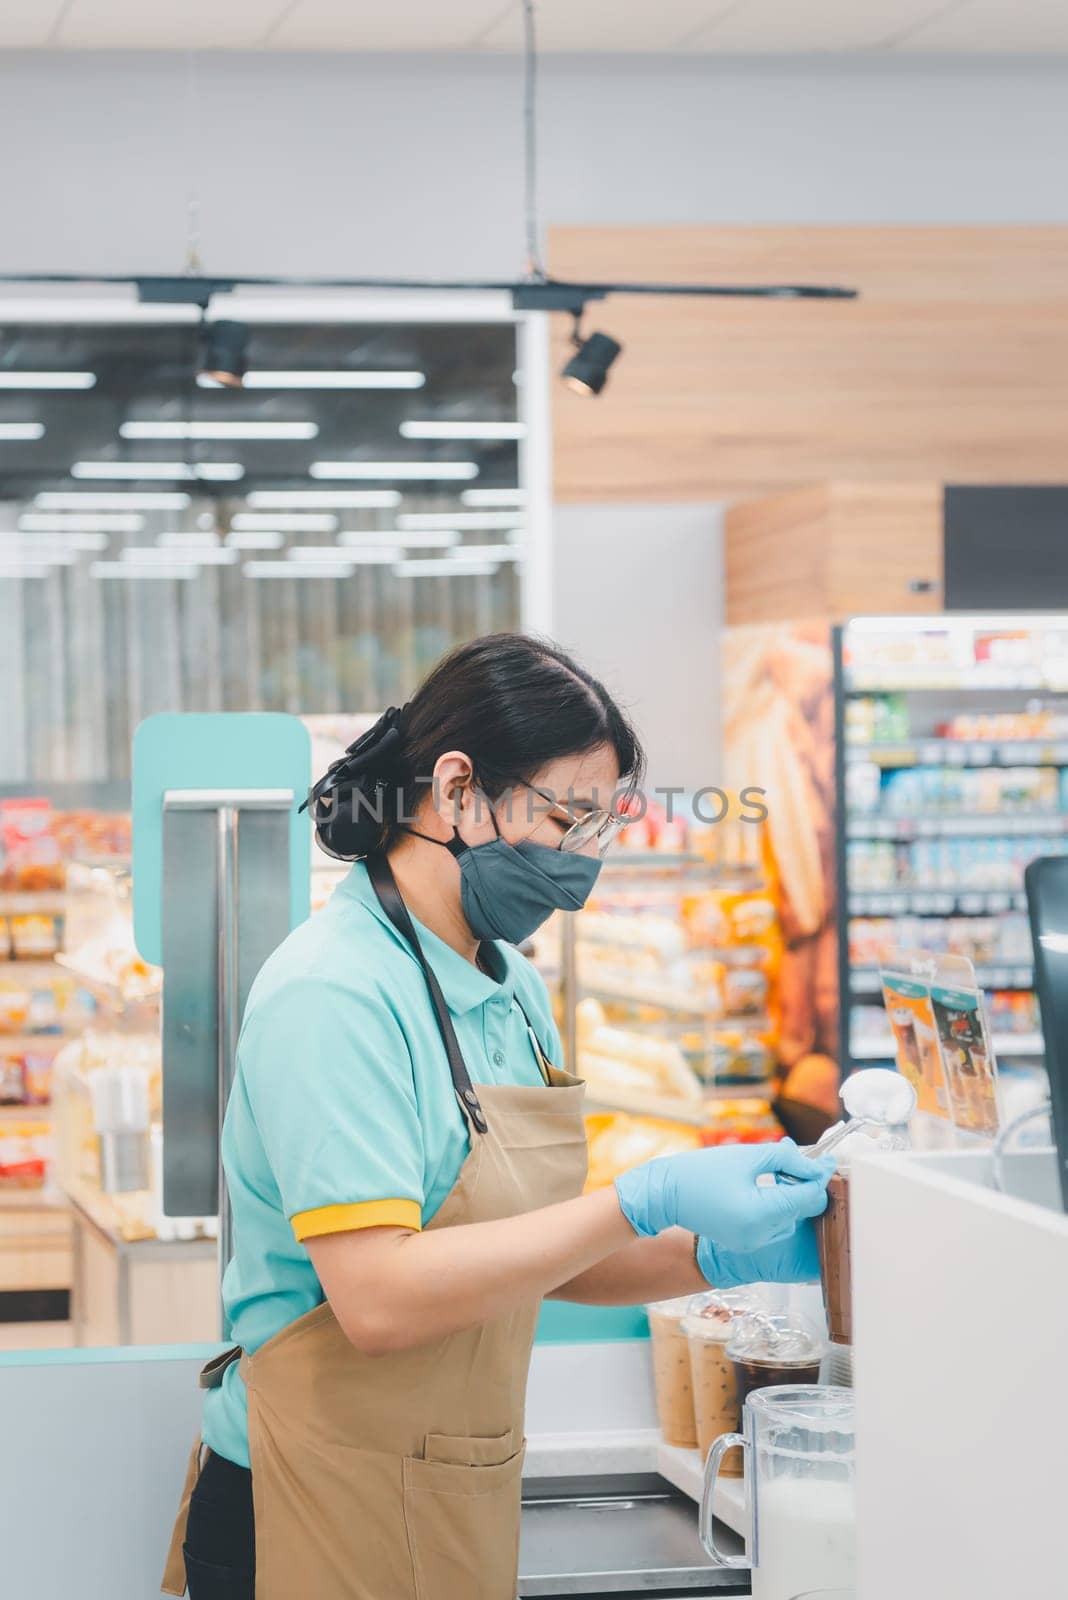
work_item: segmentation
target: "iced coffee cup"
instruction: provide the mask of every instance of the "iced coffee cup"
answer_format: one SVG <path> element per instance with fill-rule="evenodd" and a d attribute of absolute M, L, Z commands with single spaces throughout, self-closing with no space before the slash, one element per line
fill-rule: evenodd
<path fill-rule="evenodd" d="M 853 1341 L 852 1316 L 850 1217 L 850 1182 L 848 1168 L 835 1173 L 827 1187 L 828 1202 L 826 1210 L 816 1221 L 816 1228 L 822 1286 L 830 1340 L 833 1344 L 851 1346 Z"/>
<path fill-rule="evenodd" d="M 818 1383 L 820 1367 L 825 1347 L 824 1340 L 806 1321 L 790 1316 L 756 1313 L 737 1319 L 726 1348 L 726 1355 L 734 1370 L 737 1393 L 737 1418 L 740 1427 L 748 1394 L 758 1389 L 794 1384 L 810 1386 Z"/>
<path fill-rule="evenodd" d="M 682 1298 L 650 1304 L 646 1308 L 651 1334 L 654 1383 L 660 1430 L 666 1443 L 689 1449 L 696 1448 L 697 1438 L 689 1344 L 681 1324 L 688 1311 L 692 1297 Z"/>
<path fill-rule="evenodd" d="M 740 1317 L 759 1309 L 756 1298 L 742 1291 L 714 1292 L 694 1299 L 681 1327 L 688 1340 L 698 1449 L 703 1462 L 712 1445 L 722 1434 L 734 1431 L 737 1423 L 738 1407 L 734 1367 L 725 1354 L 733 1323 Z M 730 1476 L 741 1476 L 743 1467 L 741 1450 L 733 1450 L 725 1457 L 720 1473 Z"/>

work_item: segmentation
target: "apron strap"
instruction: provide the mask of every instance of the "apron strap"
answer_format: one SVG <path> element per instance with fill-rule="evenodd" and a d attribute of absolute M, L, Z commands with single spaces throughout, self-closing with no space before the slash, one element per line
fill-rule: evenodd
<path fill-rule="evenodd" d="M 445 1048 L 453 1084 L 461 1107 L 473 1131 L 483 1135 L 489 1129 L 477 1093 L 472 1084 L 439 982 L 422 949 L 409 913 L 399 892 L 391 867 L 383 854 L 377 853 L 367 858 L 366 864 L 370 881 L 381 908 L 392 925 L 409 946 L 423 973 L 439 1032 Z"/>
<path fill-rule="evenodd" d="M 202 1444 L 199 1438 L 194 1445 L 189 1457 L 180 1504 L 167 1555 L 165 1567 L 160 1586 L 162 1591 L 169 1595 L 184 1596 L 186 1592 L 186 1573 L 184 1557 L 184 1547 L 190 1502 L 200 1470 L 202 1449 Z"/>

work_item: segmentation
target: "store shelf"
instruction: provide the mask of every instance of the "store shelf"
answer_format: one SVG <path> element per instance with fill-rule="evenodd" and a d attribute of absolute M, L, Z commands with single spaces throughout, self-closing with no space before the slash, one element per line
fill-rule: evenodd
<path fill-rule="evenodd" d="M 657 1468 L 661 1476 L 693 1500 L 700 1503 L 703 1494 L 704 1470 L 699 1451 L 679 1448 L 660 1442 L 657 1451 Z M 744 1479 L 740 1478 L 726 1478 L 722 1474 L 718 1477 L 713 1506 L 715 1516 L 734 1532 L 745 1535 L 747 1528 Z"/>
<path fill-rule="evenodd" d="M 717 1099 L 743 1100 L 767 1098 L 769 1084 L 765 1079 L 721 1085 L 715 1092 L 705 1094 L 700 1100 L 688 1100 L 678 1096 L 644 1094 L 637 1091 L 613 1091 L 596 1087 L 596 1081 L 588 1084 L 585 1106 L 587 1112 L 618 1112 L 684 1123 L 701 1128 L 710 1126 L 715 1120 L 713 1109 Z"/>
<path fill-rule="evenodd" d="M 68 1031 L 30 1032 L 0 1032 L 0 1054 L 27 1050 L 36 1051 L 53 1044 L 57 1050 L 70 1039 L 82 1037 L 82 1029 Z"/>
<path fill-rule="evenodd" d="M 67 894 L 63 889 L 37 892 L 8 892 L 0 893 L 0 916 L 45 915 L 63 915 L 67 907 Z"/>
<path fill-rule="evenodd" d="M 85 989 L 113 1010 L 123 1010 L 127 1008 L 160 1001 L 162 986 L 162 979 L 156 983 L 131 985 L 127 987 L 94 973 L 86 971 L 73 960 L 61 953 L 54 958 L 56 965 Z"/>
<path fill-rule="evenodd" d="M 1044 1039 L 1040 1033 L 1005 1033 L 993 1035 L 991 1040 L 996 1056 L 1003 1058 L 1032 1057 L 1043 1057 L 1045 1053 Z M 895 1048 L 892 1034 L 883 1038 L 863 1039 L 854 1043 L 848 1051 L 852 1060 L 894 1060 Z"/>
<path fill-rule="evenodd" d="M 770 1025 L 765 1013 L 726 1014 L 719 1012 L 714 1004 L 670 990 L 647 989 L 629 985 L 593 984 L 579 977 L 578 987 L 581 995 L 609 1003 L 655 1008 L 682 1015 L 696 1016 L 715 1026 L 733 1029 L 744 1027 L 766 1030 Z"/>
<path fill-rule="evenodd" d="M 1001 890 L 976 891 L 962 890 L 954 891 L 902 889 L 858 892 L 850 893 L 848 900 L 850 916 L 998 916 L 1010 912 L 1027 912 L 1027 900 L 1024 892 Z"/>
<path fill-rule="evenodd" d="M 52 1113 L 51 1102 L 39 1105 L 7 1104 L 0 1105 L 0 1123 L 21 1122 L 30 1123 L 51 1121 Z"/>
<path fill-rule="evenodd" d="M 907 842 L 916 839 L 948 837 L 1006 838 L 1042 834 L 1061 834 L 1068 831 L 1068 816 L 1059 811 L 1026 813 L 1022 812 L 932 815 L 920 817 L 852 816 L 846 822 L 846 835 L 849 840 L 885 840 Z"/>
<path fill-rule="evenodd" d="M 926 664 L 896 666 L 892 673 L 873 669 L 848 669 L 843 680 L 846 695 L 893 694 L 917 691 L 924 692 L 965 691 L 978 696 L 987 691 L 1003 691 L 1030 693 L 1040 689 L 1047 694 L 1065 693 L 1066 685 L 1057 674 L 1050 676 L 1038 668 L 1023 670 L 1001 671 L 973 663 L 961 666 L 936 667 Z"/>
<path fill-rule="evenodd" d="M 1033 986 L 1033 969 L 1029 966 L 1013 964 L 976 966 L 976 980 L 981 988 L 992 990 L 1031 990 Z M 881 974 L 879 967 L 851 967 L 850 972 L 850 991 L 855 996 L 879 994 L 882 990 Z"/>
<path fill-rule="evenodd" d="M 1068 766 L 1068 740 L 961 740 L 949 738 L 925 737 L 910 740 L 865 743 L 847 742 L 843 750 L 847 761 L 868 761 L 887 769 L 916 766 L 963 767 Z"/>

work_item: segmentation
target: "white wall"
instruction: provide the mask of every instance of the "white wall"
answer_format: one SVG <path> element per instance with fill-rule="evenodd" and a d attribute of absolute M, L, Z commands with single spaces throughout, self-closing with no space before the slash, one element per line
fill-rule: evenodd
<path fill-rule="evenodd" d="M 215 272 L 513 275 L 521 259 L 519 67 L 513 58 L 211 54 L 199 58 L 199 122 L 188 126 L 184 54 L 30 53 L 0 54 L 0 270 L 176 271 L 182 266 L 188 176 L 199 171 L 206 268 Z M 1029 59 L 954 61 L 831 59 L 553 57 L 543 68 L 542 194 L 545 218 L 559 222 L 951 222 L 1068 220 L 1060 154 L 1068 145 L 1068 64 Z"/>
<path fill-rule="evenodd" d="M 723 618 L 722 515 L 715 505 L 562 506 L 554 510 L 553 636 L 607 683 L 630 710 L 648 749 L 650 786 L 681 786 L 691 791 L 720 782 L 721 717 L 719 704 L 720 634 Z"/>

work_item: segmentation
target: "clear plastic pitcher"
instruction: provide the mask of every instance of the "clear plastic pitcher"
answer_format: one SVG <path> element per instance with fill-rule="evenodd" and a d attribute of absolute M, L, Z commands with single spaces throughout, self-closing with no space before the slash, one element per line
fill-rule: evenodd
<path fill-rule="evenodd" d="M 707 1461 L 699 1529 L 703 1546 L 715 1565 L 733 1568 L 752 1567 L 752 1600 L 792 1600 L 800 1593 L 854 1586 L 856 1573 L 855 1490 L 855 1419 L 853 1391 L 840 1388 L 787 1386 L 755 1390 L 745 1401 L 742 1435 L 724 1435 L 714 1445 Z M 745 1501 L 749 1523 L 745 1556 L 724 1555 L 715 1544 L 712 1504 L 721 1460 L 729 1449 L 742 1444 L 745 1458 Z"/>

